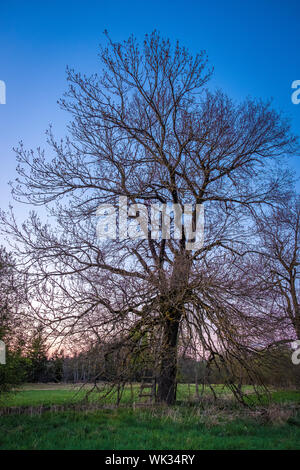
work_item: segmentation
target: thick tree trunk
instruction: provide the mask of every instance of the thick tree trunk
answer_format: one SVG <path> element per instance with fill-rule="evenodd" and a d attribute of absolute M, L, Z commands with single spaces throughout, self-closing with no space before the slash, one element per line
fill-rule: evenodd
<path fill-rule="evenodd" d="M 295 328 L 297 339 L 300 340 L 300 317 L 299 317 L 295 319 Z"/>
<path fill-rule="evenodd" d="M 158 390 L 157 397 L 158 401 L 170 405 L 174 403 L 176 398 L 176 386 L 177 364 L 177 345 L 178 341 L 179 319 L 173 320 L 169 320 L 167 319 L 164 325 L 163 340 L 161 355 L 160 375 L 158 382 Z"/>
<path fill-rule="evenodd" d="M 179 326 L 184 309 L 185 294 L 186 292 L 191 264 L 188 254 L 186 252 L 182 253 L 177 253 L 174 262 L 172 274 L 170 281 L 169 290 L 162 295 L 160 301 L 160 306 L 161 316 L 163 320 L 163 334 L 160 358 L 160 374 L 158 382 L 158 390 L 157 397 L 158 401 L 169 405 L 174 403 L 176 398 L 177 353 Z"/>

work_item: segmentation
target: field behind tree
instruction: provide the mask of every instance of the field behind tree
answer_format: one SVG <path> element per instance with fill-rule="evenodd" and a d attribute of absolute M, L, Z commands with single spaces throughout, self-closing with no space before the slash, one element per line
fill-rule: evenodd
<path fill-rule="evenodd" d="M 176 449 L 188 450 L 203 449 L 300 449 L 300 392 L 293 390 L 273 390 L 271 394 L 271 402 L 264 405 L 258 404 L 250 409 L 238 405 L 222 385 L 215 386 L 220 399 L 215 402 L 210 391 L 205 389 L 201 402 L 197 403 L 193 399 L 195 387 L 182 384 L 178 385 L 178 401 L 174 407 L 158 406 L 139 406 L 138 396 L 139 386 L 135 384 L 133 391 L 136 398 L 136 406 L 131 404 L 132 390 L 126 389 L 119 407 L 115 406 L 115 396 L 99 401 L 98 393 L 92 393 L 87 402 L 86 393 L 81 384 L 27 384 L 19 391 L 6 397 L 0 404 L 0 449 L 112 449 L 116 450 L 129 449 L 167 450 Z M 252 390 L 250 386 L 245 389 L 251 397 Z"/>

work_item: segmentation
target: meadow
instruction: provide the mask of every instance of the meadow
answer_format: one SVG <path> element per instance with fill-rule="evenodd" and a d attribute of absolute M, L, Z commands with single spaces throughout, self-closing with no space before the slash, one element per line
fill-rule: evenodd
<path fill-rule="evenodd" d="M 216 387 L 220 398 L 216 403 L 207 389 L 200 403 L 190 400 L 194 393 L 194 387 L 181 384 L 178 389 L 178 401 L 174 407 L 154 406 L 133 406 L 129 403 L 132 398 L 132 390 L 126 389 L 120 407 L 114 407 L 114 397 L 99 402 L 98 393 L 92 393 L 87 403 L 86 393 L 79 385 L 53 384 L 26 384 L 21 390 L 2 399 L 0 406 L 0 449 L 76 449 L 131 450 L 146 449 L 150 450 L 241 449 L 300 449 L 300 392 L 293 390 L 273 390 L 271 402 L 264 405 L 258 404 L 250 409 L 238 405 L 221 385 Z M 139 386 L 134 386 L 133 393 L 137 400 Z M 247 393 L 251 394 L 250 386 Z"/>

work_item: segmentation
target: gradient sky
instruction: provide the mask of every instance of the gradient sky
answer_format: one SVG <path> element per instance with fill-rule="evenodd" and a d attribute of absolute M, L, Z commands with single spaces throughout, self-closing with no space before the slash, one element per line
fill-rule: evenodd
<path fill-rule="evenodd" d="M 273 97 L 275 107 L 285 112 L 291 119 L 294 132 L 300 135 L 300 105 L 293 105 L 291 99 L 293 80 L 300 80 L 300 55 L 299 51 L 300 19 L 300 2 L 295 0 L 234 0 L 136 1 L 132 0 L 120 1 L 26 1 L 0 0 L 0 79 L 5 81 L 7 89 L 7 105 L 0 105 L 0 157 L 1 161 L 0 184 L 1 208 L 6 209 L 11 198 L 7 182 L 16 176 L 16 163 L 13 148 L 22 139 L 27 148 L 45 147 L 45 131 L 51 122 L 57 136 L 64 136 L 68 115 L 61 111 L 56 103 L 66 89 L 65 69 L 67 65 L 85 73 L 98 71 L 97 47 L 104 40 L 103 31 L 107 28 L 113 40 L 123 40 L 133 32 L 138 39 L 143 39 L 144 34 L 156 29 L 173 41 L 177 39 L 193 53 L 206 48 L 210 63 L 216 69 L 210 85 L 220 87 L 232 97 L 240 100 L 249 95 L 264 98 Z M 296 176 L 300 178 L 300 158 L 291 160 Z M 22 215 L 23 208 L 17 207 L 18 214 Z"/>

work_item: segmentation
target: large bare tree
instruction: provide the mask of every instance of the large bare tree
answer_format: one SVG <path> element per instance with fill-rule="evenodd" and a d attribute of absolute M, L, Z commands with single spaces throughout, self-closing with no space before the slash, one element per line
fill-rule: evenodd
<path fill-rule="evenodd" d="M 27 270 L 35 276 L 36 299 L 45 304 L 44 320 L 49 319 L 60 334 L 89 326 L 100 337 L 118 334 L 120 339 L 133 338 L 135 330 L 145 331 L 157 328 L 160 347 L 158 399 L 168 403 L 174 403 L 179 334 L 197 330 L 199 338 L 218 354 L 217 346 L 212 345 L 214 338 L 224 347 L 230 343 L 236 345 L 242 328 L 251 316 L 250 309 L 241 307 L 247 292 L 234 267 L 246 251 L 251 234 L 251 214 L 264 204 L 274 205 L 289 188 L 289 175 L 277 169 L 278 159 L 295 151 L 296 139 L 291 135 L 289 125 L 267 102 L 248 98 L 242 104 L 237 104 L 220 91 L 210 92 L 205 87 L 211 74 L 204 51 L 194 56 L 177 43 L 173 46 L 154 31 L 140 46 L 133 36 L 121 43 L 114 43 L 107 34 L 107 46 L 100 50 L 101 71 L 90 78 L 68 69 L 69 90 L 60 105 L 73 116 L 67 139 L 57 143 L 50 128 L 48 136 L 53 155 L 48 155 L 42 150 L 28 151 L 21 146 L 17 149 L 19 178 L 14 188 L 14 196 L 19 200 L 49 209 L 49 224 L 43 224 L 35 214 L 19 229 L 13 218 L 5 218 L 6 229 L 13 233 L 18 242 L 19 258 Z M 128 197 L 128 204 L 144 204 L 150 212 L 150 204 L 178 204 L 183 211 L 185 204 L 193 204 L 193 227 L 197 224 L 196 204 L 202 204 L 205 210 L 205 233 L 203 245 L 190 250 L 193 237 L 183 231 L 180 239 L 159 237 L 154 239 L 149 231 L 144 238 L 99 240 L 96 235 L 97 209 L 101 203 L 117 206 L 119 196 Z"/>

